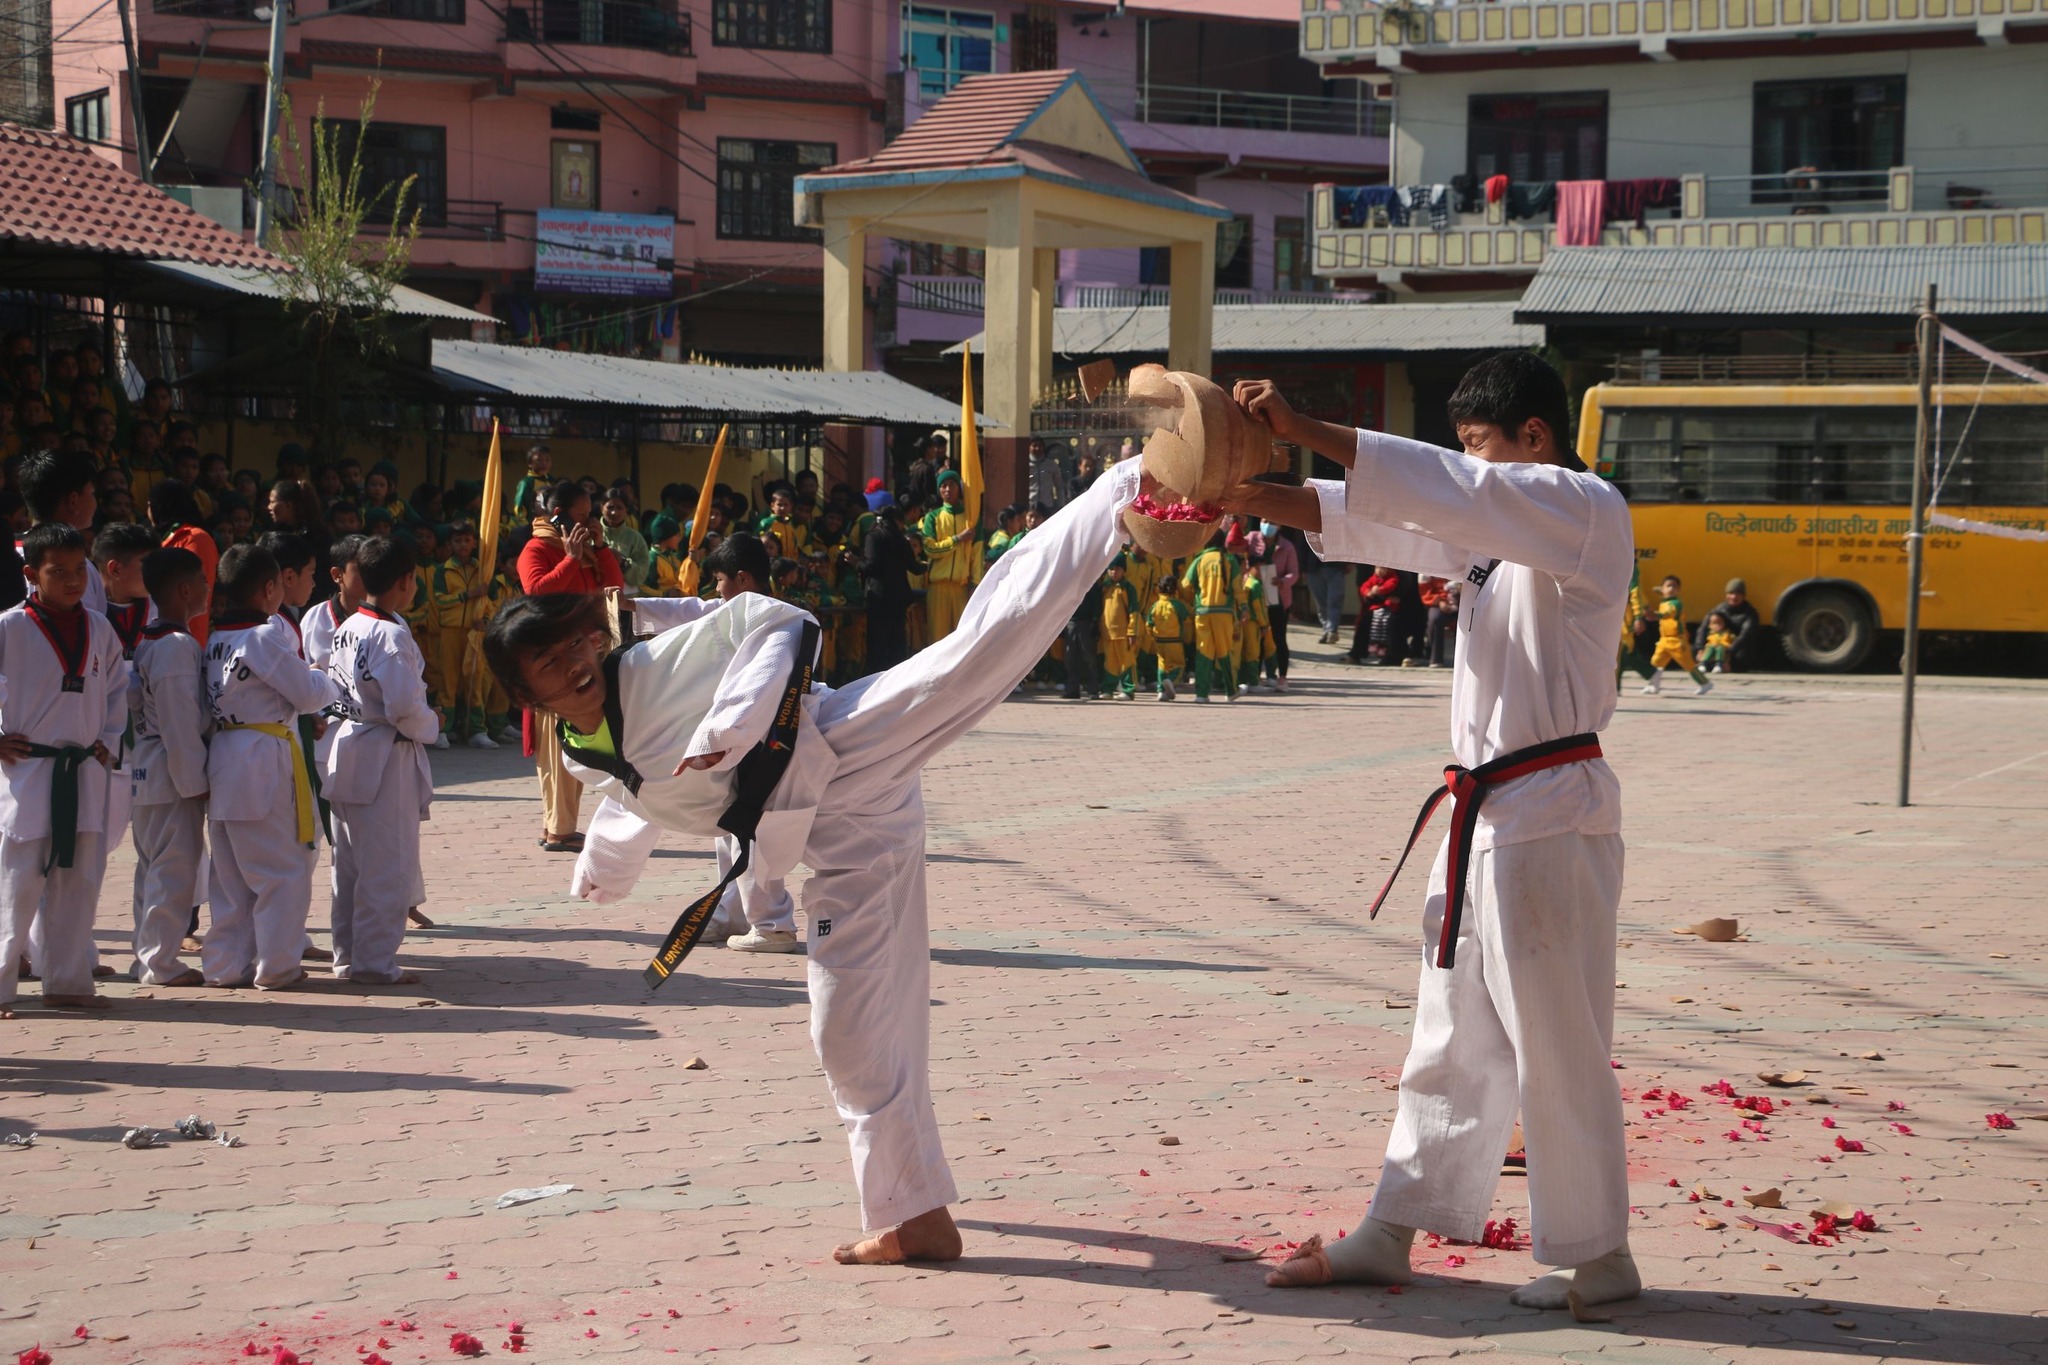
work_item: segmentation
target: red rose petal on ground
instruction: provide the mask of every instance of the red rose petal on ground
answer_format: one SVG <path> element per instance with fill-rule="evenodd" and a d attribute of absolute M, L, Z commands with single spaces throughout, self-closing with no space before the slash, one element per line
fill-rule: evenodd
<path fill-rule="evenodd" d="M 1445 1264 L 1449 1267 L 1463 1267 L 1466 1263 L 1466 1258 L 1460 1255 L 1452 1254 L 1445 1257 Z"/>
<path fill-rule="evenodd" d="M 81 1324 L 74 1329 L 74 1339 L 83 1340 L 89 1339 L 90 1335 L 87 1325 Z"/>
<path fill-rule="evenodd" d="M 52 1365 L 52 1357 L 38 1345 L 29 1348 L 19 1353 L 17 1357 L 17 1365 Z"/>
<path fill-rule="evenodd" d="M 272 1365 L 301 1365 L 300 1357 L 296 1353 L 284 1346 L 278 1344 L 275 1348 L 272 1358 Z"/>
<path fill-rule="evenodd" d="M 262 1353 L 260 1349 L 252 1339 L 251 1341 L 246 1342 L 241 1354 L 250 1357 L 256 1356 Z"/>
<path fill-rule="evenodd" d="M 459 1278 L 458 1273 L 452 1270 L 445 1273 L 444 1279 L 449 1280 L 455 1280 Z"/>
<path fill-rule="evenodd" d="M 1887 1111 L 1900 1112 L 1905 1110 L 1906 1106 L 1901 1102 L 1894 1100 L 1887 1101 Z"/>
<path fill-rule="evenodd" d="M 1909 1125 L 1899 1122 L 1894 1122 L 1890 1125 L 1898 1134 L 1910 1136 L 1914 1135 L 1914 1131 Z"/>
<path fill-rule="evenodd" d="M 401 1320 L 398 1325 L 400 1332 L 413 1332 L 418 1330 L 417 1325 L 410 1321 Z"/>
<path fill-rule="evenodd" d="M 1668 1108 L 1677 1111 L 1689 1108 L 1692 1102 L 1688 1097 L 1674 1091 L 1664 1098 Z"/>
<path fill-rule="evenodd" d="M 483 1342 L 470 1333 L 458 1331 L 451 1335 L 449 1342 L 450 1349 L 456 1356 L 473 1357 L 483 1355 L 485 1348 Z"/>
<path fill-rule="evenodd" d="M 1851 1225 L 1855 1230 L 1869 1232 L 1878 1230 L 1878 1225 L 1874 1217 L 1860 1209 L 1854 1212 L 1851 1218 Z"/>
<path fill-rule="evenodd" d="M 593 1328 L 587 1328 L 584 1336 L 588 1339 L 593 1339 L 599 1337 L 597 1331 Z"/>
<path fill-rule="evenodd" d="M 1834 1129 L 1837 1125 L 1836 1121 L 1831 1117 L 1821 1117 L 1821 1126 L 1826 1129 Z"/>
<path fill-rule="evenodd" d="M 1865 1151 L 1865 1145 L 1861 1140 L 1849 1139 L 1838 1136 L 1834 1144 L 1838 1150 L 1848 1153 L 1860 1153 Z"/>
<path fill-rule="evenodd" d="M 2003 1112 L 1996 1112 L 1985 1115 L 1985 1120 L 1989 1128 L 1993 1130 L 2009 1130 L 2014 1129 L 2016 1125 L 2009 1115 Z"/>

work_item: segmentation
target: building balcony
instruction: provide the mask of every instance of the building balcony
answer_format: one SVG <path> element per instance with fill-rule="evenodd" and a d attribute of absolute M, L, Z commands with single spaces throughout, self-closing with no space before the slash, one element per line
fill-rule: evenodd
<path fill-rule="evenodd" d="M 692 15 L 675 0 L 515 0 L 505 8 L 505 35 L 508 42 L 566 44 L 622 48 L 686 56 L 692 54 L 693 30 Z"/>
<path fill-rule="evenodd" d="M 1904 46 L 1926 43 L 2004 45 L 2008 26 L 2048 22 L 2048 0 L 1508 0 L 1458 0 L 1426 6 L 1384 5 L 1374 0 L 1328 0 L 1301 21 L 1301 51 L 1311 61 L 1358 70 L 1418 71 L 1590 61 L 1612 61 L 1629 47 L 1654 60 L 1715 56 L 1722 45 L 1741 44 L 1732 55 L 1760 56 L 1759 44 L 1782 43 L 1784 52 L 1814 54 L 1882 46 L 1888 35 Z"/>
<path fill-rule="evenodd" d="M 969 275 L 923 276 L 899 275 L 897 281 L 895 329 L 883 345 L 928 341 L 959 342 L 981 331 L 984 305 L 983 280 Z M 1056 306 L 1060 308 L 1132 308 L 1169 306 L 1169 288 L 1162 285 L 1121 285 L 1064 280 L 1057 282 Z M 1372 297 L 1356 291 L 1318 290 L 1263 290 L 1244 288 L 1220 288 L 1215 291 L 1215 306 L 1227 307 L 1268 304 L 1345 305 Z"/>
<path fill-rule="evenodd" d="M 1629 221 L 1605 223 L 1598 246 L 1613 247 L 1797 248 L 1924 245 L 1953 246 L 2048 242 L 2048 167 L 1898 167 L 1879 172 L 1758 176 L 1682 176 L 1678 207 L 1652 213 L 1640 227 Z M 1529 273 L 1559 247 L 1551 221 L 1507 219 L 1505 199 L 1478 213 L 1452 213 L 1446 230 L 1432 230 L 1425 221 L 1399 227 L 1339 222 L 1336 186 L 1319 183 L 1313 193 L 1313 266 L 1318 278 L 1347 278 L 1379 273 Z"/>

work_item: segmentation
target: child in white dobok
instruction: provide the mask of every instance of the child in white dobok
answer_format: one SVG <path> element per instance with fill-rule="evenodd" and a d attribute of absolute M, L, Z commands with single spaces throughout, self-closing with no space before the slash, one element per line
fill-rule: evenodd
<path fill-rule="evenodd" d="M 750 856 L 763 877 L 783 876 L 801 859 L 814 873 L 805 888 L 813 1037 L 851 1146 L 866 1238 L 834 1253 L 847 1264 L 953 1259 L 962 1243 L 947 1207 L 957 1196 L 939 1137 L 929 1082 L 929 964 L 921 772 L 926 762 L 1001 702 L 1043 655 L 1126 539 L 1118 517 L 1141 491 L 1135 460 L 1111 470 L 991 567 L 953 633 L 897 666 L 835 690 L 816 685 L 803 698 L 787 766 L 769 794 Z M 629 892 L 662 830 L 709 838 L 735 798 L 736 768 L 772 730 L 812 619 L 791 604 L 745 592 L 729 601 L 695 604 L 695 617 L 648 641 L 612 653 L 601 599 L 541 596 L 514 601 L 496 615 L 485 640 L 490 665 L 515 697 L 561 715 L 570 769 L 627 819 L 593 823 L 574 886 L 585 898 L 606 902 Z"/>
<path fill-rule="evenodd" d="M 134 943 L 137 979 L 144 984 L 183 987 L 203 984 L 203 973 L 184 964 L 179 952 L 191 908 L 200 901 L 208 788 L 207 767 L 212 721 L 203 678 L 203 649 L 186 627 L 205 612 L 210 591 L 199 556 L 183 548 L 165 546 L 143 560 L 143 579 L 158 619 L 146 626 L 135 651 L 130 699 L 133 746 L 130 769 L 136 866 L 133 885 Z"/>
<path fill-rule="evenodd" d="M 368 598 L 336 630 L 328 670 L 339 691 L 340 721 L 322 763 L 322 789 L 331 806 L 333 849 L 331 924 L 335 976 L 368 985 L 411 984 L 420 977 L 400 970 L 395 956 L 404 937 L 408 909 L 425 901 L 419 833 L 432 799 L 432 777 L 425 749 L 441 731 L 424 682 L 424 660 L 401 613 L 415 595 L 415 554 L 410 540 L 365 541 L 355 562 Z"/>
<path fill-rule="evenodd" d="M 1560 1268 L 1515 1292 L 1516 1304 L 1554 1308 L 1634 1297 L 1641 1283 L 1627 1245 L 1628 1201 L 1620 1092 L 1611 1068 L 1616 925 L 1623 870 L 1620 789 L 1597 744 L 1615 706 L 1614 625 L 1624 613 L 1634 555 L 1630 514 L 1620 493 L 1581 466 L 1566 443 L 1570 412 L 1562 379 L 1533 353 L 1492 356 L 1467 374 L 1449 402 L 1463 453 L 1296 415 L 1269 381 L 1240 382 L 1236 399 L 1284 438 L 1349 467 L 1347 480 L 1293 489 L 1248 484 L 1225 505 L 1305 530 L 1323 559 L 1389 565 L 1463 583 L 1451 705 L 1453 767 L 1431 801 L 1454 795 L 1447 836 L 1430 877 L 1424 920 L 1427 945 L 1413 1036 L 1384 1167 L 1368 1216 L 1353 1234 L 1330 1244 L 1314 1237 L 1268 1278 L 1276 1286 L 1407 1281 L 1410 1243 L 1417 1227 L 1472 1241 L 1481 1235 L 1518 1108 L 1525 1138 L 1534 1259 Z"/>

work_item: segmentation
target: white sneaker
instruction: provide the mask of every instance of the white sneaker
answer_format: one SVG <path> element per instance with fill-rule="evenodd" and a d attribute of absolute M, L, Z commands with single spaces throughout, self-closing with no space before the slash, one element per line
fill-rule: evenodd
<path fill-rule="evenodd" d="M 1657 681 L 1653 680 L 1640 689 L 1640 694 L 1646 696 L 1654 696 L 1661 694 L 1661 684 Z"/>
<path fill-rule="evenodd" d="M 480 731 L 470 737 L 467 743 L 468 747 L 479 749 L 495 749 L 500 746 L 488 735 Z"/>
<path fill-rule="evenodd" d="M 1273 690 L 1284 695 L 1288 690 L 1288 679 L 1284 676 L 1276 678 Z"/>
<path fill-rule="evenodd" d="M 1694 694 L 1696 696 L 1705 696 L 1715 689 L 1712 681 L 1707 679 L 1702 679 L 1696 688 Z"/>
<path fill-rule="evenodd" d="M 450 747 L 446 732 L 438 733 L 436 738 L 429 747 L 436 750 L 445 750 Z"/>
<path fill-rule="evenodd" d="M 734 951 L 758 953 L 798 953 L 804 951 L 804 945 L 793 931 L 770 929 L 764 930 L 750 929 L 747 933 L 730 937 L 726 941 L 726 947 Z"/>
<path fill-rule="evenodd" d="M 1176 690 L 1173 683 L 1170 679 L 1163 678 L 1160 680 L 1159 697 L 1161 701 L 1173 701 L 1176 696 Z"/>
<path fill-rule="evenodd" d="M 522 733 L 519 726 L 509 724 L 495 734 L 495 739 L 502 744 L 520 743 L 522 739 Z"/>

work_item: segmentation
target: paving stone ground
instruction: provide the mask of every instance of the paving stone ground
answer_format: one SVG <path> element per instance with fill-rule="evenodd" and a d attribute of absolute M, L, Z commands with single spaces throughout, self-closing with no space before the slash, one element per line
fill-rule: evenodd
<path fill-rule="evenodd" d="M 514 752 L 436 754 L 437 800 L 426 843 L 432 929 L 406 944 L 423 986 L 373 993 L 332 983 L 285 997 L 112 987 L 119 1008 L 101 1019 L 27 1009 L 0 1033 L 0 1133 L 40 1131 L 32 1150 L 0 1149 L 0 1347 L 84 1362 L 367 1361 L 449 1360 L 454 1331 L 549 1362 L 639 1353 L 778 1362 L 1291 1362 L 1331 1356 L 1659 1365 L 1867 1358 L 1980 1363 L 2048 1359 L 2048 1063 L 2043 876 L 2048 850 L 2048 686 L 1938 678 L 1922 688 L 1916 807 L 1895 808 L 1895 679 L 1731 678 L 1709 698 L 1625 696 L 1607 743 L 1626 790 L 1628 853 L 1616 1057 L 1629 1106 L 1635 1246 L 1651 1290 L 1601 1324 L 1511 1308 L 1505 1292 L 1536 1272 L 1525 1251 L 1426 1246 L 1409 1290 L 1267 1291 L 1261 1264 L 1225 1260 L 1354 1222 L 1376 1179 L 1421 958 L 1416 886 L 1374 925 L 1361 912 L 1445 750 L 1447 675 L 1303 663 L 1294 695 L 1226 705 L 1010 703 L 930 771 L 936 1103 L 961 1186 L 969 1257 L 949 1269 L 843 1269 L 826 1253 L 857 1226 L 844 1145 L 809 1047 L 801 960 L 702 950 L 655 996 L 638 971 L 680 897 L 712 876 L 705 848 L 665 848 L 637 900 L 599 910 L 567 899 L 568 860 L 539 852 L 531 774 Z M 245 1141 L 124 1150 L 119 1132 L 197 1112 Z M 127 924 L 125 850 L 101 905 L 100 941 L 113 961 Z M 1876 1229 L 1807 1242 L 1821 1204 L 1869 1212 Z M 1713 915 L 1738 919 L 1743 939 L 1711 944 L 1671 931 Z M 500 1192 L 560 1182 L 576 1192 L 501 1212 Z M 1527 1222 L 1520 1180 L 1505 1177 L 1498 1214 Z M 1804 1085 L 1771 1089 L 1758 1073 L 1805 1071 Z M 1776 1187 L 1784 1212 L 1743 1202 Z"/>

